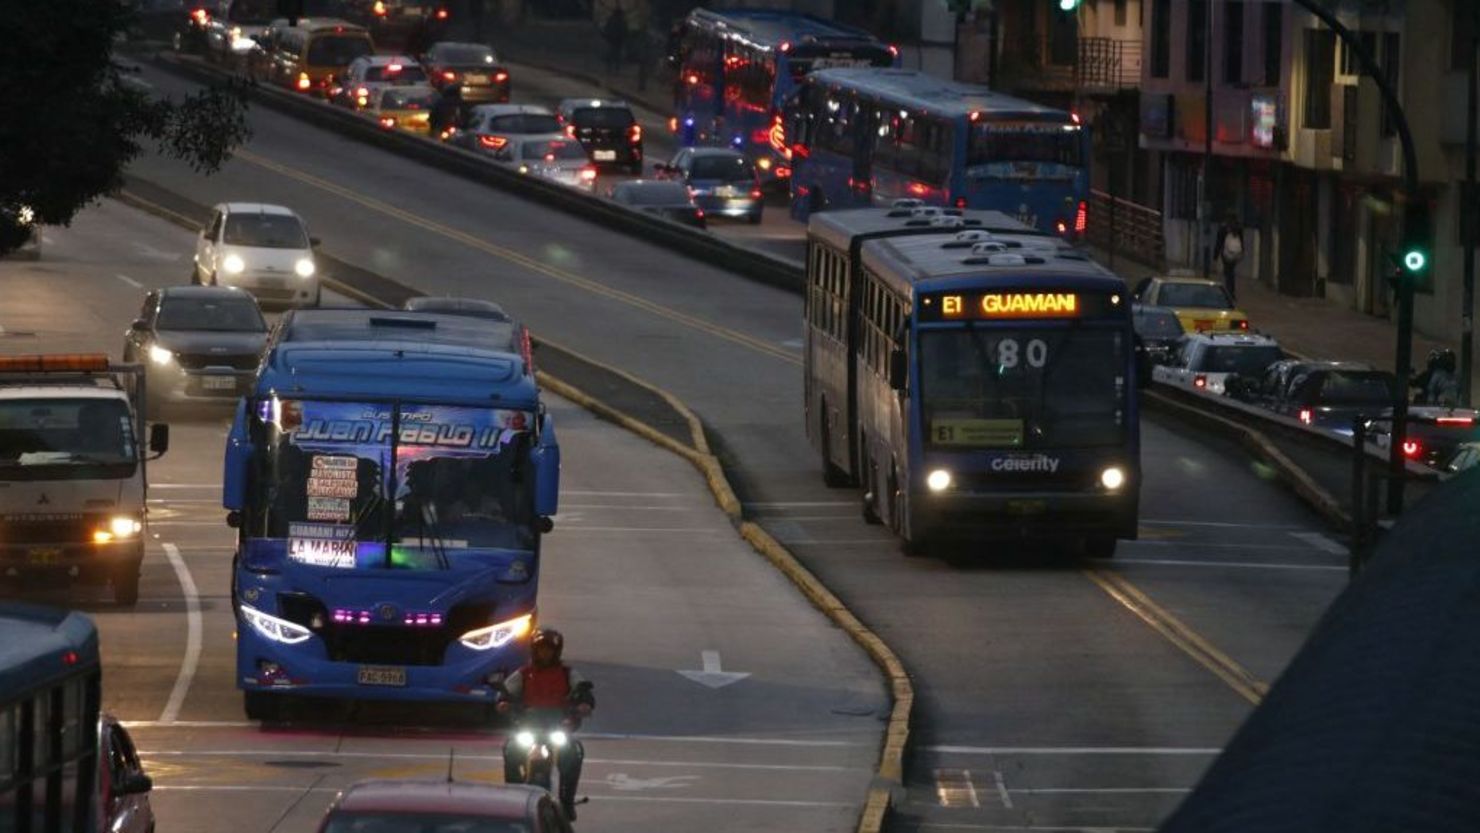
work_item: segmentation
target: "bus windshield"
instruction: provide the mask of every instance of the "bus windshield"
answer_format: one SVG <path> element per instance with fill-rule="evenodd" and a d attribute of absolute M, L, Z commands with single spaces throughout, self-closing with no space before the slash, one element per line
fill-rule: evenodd
<path fill-rule="evenodd" d="M 402 405 L 399 436 L 392 442 L 391 405 L 268 399 L 258 404 L 252 425 L 260 453 L 253 479 L 258 493 L 246 527 L 253 536 L 289 539 L 289 558 L 309 565 L 344 568 L 386 566 L 407 569 L 445 569 L 460 551 L 472 549 L 530 549 L 533 545 L 532 468 L 528 463 L 533 415 L 524 411 L 446 406 Z M 392 558 L 384 557 L 388 537 Z"/>
<path fill-rule="evenodd" d="M 137 458 L 132 417 L 126 401 L 109 398 L 63 398 L 59 399 L 17 399 L 0 401 L 0 469 L 8 480 L 118 478 L 132 475 Z"/>
<path fill-rule="evenodd" d="M 984 121 L 976 124 L 972 128 L 967 162 L 968 168 L 1003 163 L 1031 163 L 1059 165 L 1078 168 L 1082 165 L 1082 134 L 1076 126 L 1058 122 L 1026 123 Z"/>
<path fill-rule="evenodd" d="M 1125 421 L 1124 337 L 1120 330 L 1078 327 L 990 329 L 969 327 L 927 330 L 919 336 L 922 409 L 929 444 L 940 446 L 1040 449 L 1115 445 L 1123 440 Z"/>

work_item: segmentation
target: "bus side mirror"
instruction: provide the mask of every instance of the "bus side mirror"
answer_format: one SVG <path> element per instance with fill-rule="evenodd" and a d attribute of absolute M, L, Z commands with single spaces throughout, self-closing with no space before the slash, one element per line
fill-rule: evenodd
<path fill-rule="evenodd" d="M 227 441 L 224 459 L 222 501 L 223 508 L 238 512 L 244 508 L 247 485 L 248 468 L 255 449 L 247 438 L 247 399 L 241 399 L 238 403 L 235 417 Z"/>
<path fill-rule="evenodd" d="M 902 349 L 896 348 L 890 352 L 888 362 L 888 379 L 891 390 L 902 391 L 907 388 L 908 380 L 908 368 L 907 353 Z"/>
<path fill-rule="evenodd" d="M 150 425 L 149 442 L 149 449 L 156 458 L 167 452 L 170 442 L 169 424 L 154 423 Z"/>
<path fill-rule="evenodd" d="M 555 433 L 553 417 L 547 413 L 541 415 L 542 424 L 538 444 L 531 452 L 535 480 L 534 489 L 534 515 L 544 518 L 557 514 L 560 465 L 560 450 Z"/>

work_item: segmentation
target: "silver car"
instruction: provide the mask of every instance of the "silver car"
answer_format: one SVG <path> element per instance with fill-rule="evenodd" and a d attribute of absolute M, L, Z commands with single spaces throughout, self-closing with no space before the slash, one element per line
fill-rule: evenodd
<path fill-rule="evenodd" d="M 501 148 L 491 154 L 495 162 L 523 174 L 539 177 L 588 191 L 595 191 L 597 171 L 580 142 L 561 136 L 513 137 Z"/>

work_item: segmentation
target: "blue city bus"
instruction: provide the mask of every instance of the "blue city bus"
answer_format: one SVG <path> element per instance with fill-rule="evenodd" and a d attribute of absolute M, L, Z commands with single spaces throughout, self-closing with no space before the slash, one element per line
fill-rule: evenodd
<path fill-rule="evenodd" d="M 1062 241 L 1030 230 L 975 228 L 908 234 L 880 231 L 882 210 L 823 213 L 809 225 L 805 363 L 808 433 L 822 457 L 825 477 L 832 486 L 854 481 L 862 490 L 866 516 L 885 522 L 904 540 L 906 553 L 924 553 L 941 544 L 1021 539 L 1069 541 L 1102 558 L 1113 554 L 1117 540 L 1136 537 L 1140 478 L 1138 420 L 1130 301 L 1123 281 Z"/>
<path fill-rule="evenodd" d="M 540 541 L 557 507 L 559 452 L 552 417 L 545 413 L 533 375 L 527 341 L 517 324 L 446 313 L 324 309 L 291 311 L 274 330 L 250 395 L 238 407 L 226 448 L 223 503 L 239 533 L 232 598 L 238 622 L 237 675 L 250 719 L 277 718 L 287 696 L 493 703 L 490 676 L 522 665 L 536 616 Z"/>
<path fill-rule="evenodd" d="M 792 144 L 791 211 L 801 221 L 817 210 L 889 205 L 897 198 L 917 198 L 928 204 L 1004 212 L 1037 229 L 1075 240 L 1085 233 L 1089 189 L 1090 137 L 1075 114 L 996 93 L 986 88 L 941 79 L 914 70 L 844 68 L 819 70 L 806 77 L 787 106 L 786 133 Z"/>
<path fill-rule="evenodd" d="M 772 181 L 789 175 L 790 148 L 782 126 L 783 105 L 808 73 L 826 67 L 857 66 L 896 66 L 899 50 L 864 31 L 807 14 L 771 9 L 694 10 L 678 26 L 668 57 L 675 70 L 673 126 L 682 145 L 726 144 L 741 150 L 754 160 L 763 180 Z"/>
<path fill-rule="evenodd" d="M 98 632 L 92 620 L 84 614 L 18 603 L 0 604 L 0 830 L 24 833 L 93 833 L 97 830 L 98 733 L 100 710 L 100 664 Z"/>

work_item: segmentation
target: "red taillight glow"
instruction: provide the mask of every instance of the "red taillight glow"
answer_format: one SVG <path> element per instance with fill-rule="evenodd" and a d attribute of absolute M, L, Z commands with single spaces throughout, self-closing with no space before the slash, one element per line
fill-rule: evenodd
<path fill-rule="evenodd" d="M 759 188 L 753 188 L 749 193 L 750 199 L 761 199 L 763 195 L 762 192 Z"/>
<path fill-rule="evenodd" d="M 588 182 L 594 181 L 597 177 L 597 173 L 596 168 L 588 167 L 581 169 L 580 174 L 579 173 L 581 179 Z"/>
<path fill-rule="evenodd" d="M 967 199 L 964 197 L 957 197 L 954 204 L 957 209 L 962 209 L 964 210 L 967 206 Z"/>
<path fill-rule="evenodd" d="M 444 71 L 442 74 L 443 79 L 450 82 L 452 81 L 456 81 L 458 77 L 457 73 L 452 71 Z"/>
<path fill-rule="evenodd" d="M 777 166 L 774 171 L 776 178 L 788 178 L 791 176 L 792 172 L 790 168 L 785 166 Z"/>
<path fill-rule="evenodd" d="M 695 216 L 701 219 L 705 217 L 705 213 L 702 208 L 695 208 Z"/>
<path fill-rule="evenodd" d="M 1062 219 L 1055 220 L 1055 229 L 1056 233 L 1063 235 L 1068 232 L 1068 224 L 1066 220 Z"/>
<path fill-rule="evenodd" d="M 530 335 L 527 327 L 521 327 L 521 335 L 520 344 L 521 352 L 525 362 L 526 369 L 526 373 L 533 373 L 532 343 Z"/>
<path fill-rule="evenodd" d="M 1473 417 L 1465 416 L 1443 416 L 1436 419 L 1437 424 L 1444 425 L 1463 425 L 1467 426 L 1472 425 L 1474 421 Z"/>
<path fill-rule="evenodd" d="M 756 144 L 768 144 L 770 140 L 771 132 L 770 128 L 754 129 L 751 136 L 751 141 Z"/>
<path fill-rule="evenodd" d="M 1206 387 L 1207 383 L 1206 377 L 1202 375 L 1195 376 L 1193 381 L 1194 387 L 1201 389 Z"/>
<path fill-rule="evenodd" d="M 1422 445 L 1417 441 L 1411 440 L 1407 440 L 1402 443 L 1402 449 L 1405 456 L 1411 458 L 1417 457 L 1422 450 Z"/>
<path fill-rule="evenodd" d="M 685 77 L 686 82 L 690 85 L 697 85 L 699 82 L 699 76 L 695 73 L 691 73 Z"/>
<path fill-rule="evenodd" d="M 510 76 L 507 71 L 501 70 L 495 73 L 494 78 L 495 82 L 502 83 L 508 81 Z"/>
<path fill-rule="evenodd" d="M 380 126 L 387 128 L 394 128 L 396 125 L 396 120 L 391 117 L 383 117 L 379 119 Z"/>
<path fill-rule="evenodd" d="M 191 16 L 199 26 L 203 26 L 207 25 L 210 19 L 209 12 L 203 8 L 198 8 L 191 11 Z"/>
<path fill-rule="evenodd" d="M 632 124 L 629 129 L 629 140 L 633 143 L 638 143 L 642 141 L 642 127 L 638 124 Z"/>
<path fill-rule="evenodd" d="M 435 13 L 436 20 L 446 20 L 449 16 L 449 11 L 445 8 L 438 8 Z"/>
<path fill-rule="evenodd" d="M 481 146 L 492 149 L 498 149 L 504 147 L 508 142 L 507 138 L 500 136 L 479 135 L 478 139 Z"/>
<path fill-rule="evenodd" d="M 1074 230 L 1076 234 L 1084 234 L 1087 228 L 1087 202 L 1081 199 L 1077 206 L 1074 225 Z"/>
<path fill-rule="evenodd" d="M 928 194 L 930 190 L 929 186 L 919 182 L 910 182 L 905 189 L 913 196 L 918 197 L 922 197 Z"/>
<path fill-rule="evenodd" d="M 1298 415 L 1299 421 L 1305 424 L 1313 424 L 1314 412 L 1308 408 L 1303 408 L 1299 410 Z"/>
<path fill-rule="evenodd" d="M 900 50 L 898 46 L 891 44 L 886 47 L 893 58 L 898 58 L 900 54 Z"/>
<path fill-rule="evenodd" d="M 309 90 L 312 84 L 311 79 L 305 74 L 300 74 L 298 79 L 296 85 L 299 90 Z"/>
<path fill-rule="evenodd" d="M 388 11 L 383 0 L 376 0 L 371 11 L 377 16 L 385 16 Z"/>
<path fill-rule="evenodd" d="M 565 133 L 568 138 L 575 139 L 577 130 L 575 125 L 571 124 L 566 124 L 564 128 Z"/>
<path fill-rule="evenodd" d="M 401 72 L 404 68 L 402 64 L 392 63 L 387 66 L 386 70 L 390 73 L 397 73 Z"/>
<path fill-rule="evenodd" d="M 64 665 L 69 666 L 75 666 L 80 660 L 78 653 L 69 649 L 63 653 L 61 658 Z"/>

